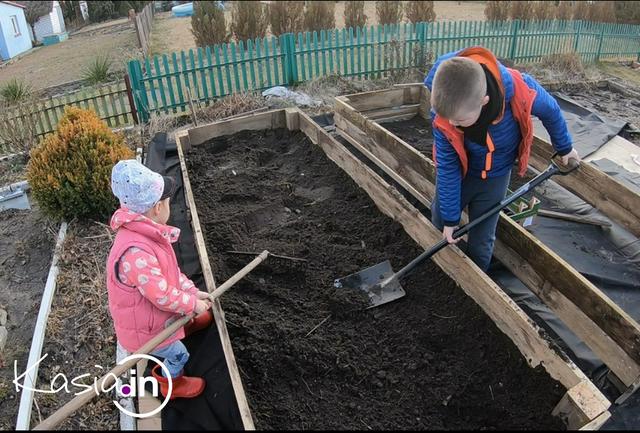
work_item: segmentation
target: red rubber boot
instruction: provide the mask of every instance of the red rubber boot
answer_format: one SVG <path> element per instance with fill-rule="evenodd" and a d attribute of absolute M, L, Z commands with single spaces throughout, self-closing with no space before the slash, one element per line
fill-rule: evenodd
<path fill-rule="evenodd" d="M 202 329 L 206 328 L 210 326 L 214 319 L 213 314 L 211 309 L 210 309 L 198 315 L 189 322 L 184 326 L 185 336 L 188 336 Z"/>
<path fill-rule="evenodd" d="M 201 378 L 185 376 L 181 373 L 180 375 L 172 379 L 172 391 L 170 396 L 170 400 L 178 398 L 193 398 L 199 396 L 204 391 L 205 385 L 205 380 Z M 168 390 L 168 378 L 163 377 L 160 371 L 160 365 L 156 365 L 152 370 L 152 376 L 158 381 L 162 395 L 166 397 Z"/>

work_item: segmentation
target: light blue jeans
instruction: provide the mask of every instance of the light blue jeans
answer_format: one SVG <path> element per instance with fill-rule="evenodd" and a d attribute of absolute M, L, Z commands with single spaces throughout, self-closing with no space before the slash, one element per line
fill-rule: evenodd
<path fill-rule="evenodd" d="M 510 172 L 505 175 L 484 180 L 467 176 L 463 180 L 461 188 L 461 209 L 469 206 L 469 220 L 472 221 L 486 212 L 505 197 L 510 179 Z M 495 235 L 499 214 L 497 213 L 469 231 L 466 254 L 484 271 L 488 270 L 492 256 L 495 240 Z M 441 216 L 437 192 L 431 208 L 433 224 L 442 231 L 444 226 Z"/>
<path fill-rule="evenodd" d="M 163 358 L 163 362 L 169 371 L 172 378 L 177 377 L 182 371 L 189 358 L 189 352 L 183 343 L 178 340 L 163 348 L 151 352 L 151 355 L 156 357 Z M 161 368 L 163 377 L 166 377 L 165 370 Z"/>

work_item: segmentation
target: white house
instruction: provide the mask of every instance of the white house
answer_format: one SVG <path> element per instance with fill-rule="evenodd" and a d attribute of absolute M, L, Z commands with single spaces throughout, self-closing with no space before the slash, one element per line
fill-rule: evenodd
<path fill-rule="evenodd" d="M 50 1 L 51 6 L 48 14 L 41 16 L 36 23 L 34 27 L 35 33 L 35 38 L 38 42 L 42 42 L 46 36 L 57 35 L 62 34 L 66 32 L 66 28 L 61 6 L 59 1 Z"/>

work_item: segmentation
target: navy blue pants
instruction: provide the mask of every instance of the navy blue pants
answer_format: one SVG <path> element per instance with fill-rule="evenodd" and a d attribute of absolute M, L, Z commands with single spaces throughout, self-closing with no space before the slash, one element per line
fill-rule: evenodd
<path fill-rule="evenodd" d="M 484 180 L 468 176 L 463 179 L 461 190 L 461 210 L 468 206 L 469 221 L 472 221 L 487 211 L 505 197 L 510 179 L 510 172 L 505 175 Z M 495 235 L 499 214 L 497 213 L 469 231 L 466 253 L 483 271 L 487 271 L 491 260 L 495 241 Z M 433 223 L 439 230 L 443 230 L 444 225 L 441 217 L 438 196 L 437 192 L 431 208 Z"/>

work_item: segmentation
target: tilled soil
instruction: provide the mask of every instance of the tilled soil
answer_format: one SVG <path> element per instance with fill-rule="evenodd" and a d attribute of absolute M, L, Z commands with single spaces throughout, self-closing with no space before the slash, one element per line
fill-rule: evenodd
<path fill-rule="evenodd" d="M 18 412 L 20 393 L 17 393 L 13 384 L 14 376 L 14 362 L 17 361 L 20 374 L 26 366 L 41 299 L 47 279 L 57 232 L 42 215 L 33 201 L 31 210 L 7 210 L 0 212 L 0 307 L 7 311 L 7 324 L 8 337 L 4 349 L 0 354 L 0 429 L 5 430 L 14 429 Z"/>
<path fill-rule="evenodd" d="M 357 298 L 333 289 L 333 280 L 390 258 L 395 271 L 422 252 L 400 225 L 378 211 L 370 197 L 301 133 L 280 130 L 241 133 L 212 140 L 188 152 L 187 163 L 198 211 L 216 279 L 222 283 L 251 259 L 228 251 L 262 251 L 302 258 L 307 262 L 269 258 L 222 298 L 234 349 L 257 429 L 562 429 L 561 421 L 549 415 L 565 390 L 541 369 L 531 369 L 513 344 L 463 291 L 432 262 L 426 263 L 403 283 L 407 297 L 371 310 L 362 310 Z"/>

